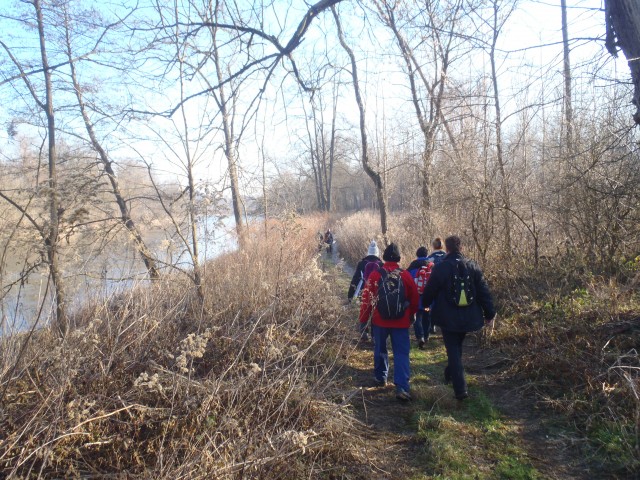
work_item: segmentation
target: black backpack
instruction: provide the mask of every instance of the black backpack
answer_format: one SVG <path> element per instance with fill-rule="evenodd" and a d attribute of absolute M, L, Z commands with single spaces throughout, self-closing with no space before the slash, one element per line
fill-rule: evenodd
<path fill-rule="evenodd" d="M 449 293 L 447 297 L 450 303 L 458 307 L 466 307 L 472 304 L 475 299 L 475 286 L 473 278 L 471 278 L 468 267 L 463 260 L 456 260 L 453 277 Z"/>
<path fill-rule="evenodd" d="M 388 272 L 383 268 L 379 268 L 381 277 L 378 288 L 377 308 L 381 318 L 388 320 L 403 318 L 406 307 L 406 302 L 405 287 L 401 277 L 402 270 L 398 269 Z"/>

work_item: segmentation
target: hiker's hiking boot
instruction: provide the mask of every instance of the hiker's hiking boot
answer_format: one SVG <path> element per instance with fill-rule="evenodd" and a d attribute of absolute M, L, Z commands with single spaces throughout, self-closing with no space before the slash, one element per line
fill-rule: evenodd
<path fill-rule="evenodd" d="M 456 394 L 455 397 L 458 401 L 462 401 L 468 398 L 469 396 L 468 392 L 464 391 L 466 392 L 464 392 L 460 394 Z"/>
<path fill-rule="evenodd" d="M 397 399 L 403 402 L 407 402 L 412 400 L 412 398 L 408 391 L 407 391 L 403 389 L 398 389 L 396 393 L 396 399 Z"/>
<path fill-rule="evenodd" d="M 426 349 L 425 348 L 426 341 L 425 341 L 424 337 L 420 337 L 418 341 L 418 348 L 422 350 Z"/>
<path fill-rule="evenodd" d="M 387 381 L 385 378 L 384 380 L 380 380 L 376 378 L 374 378 L 373 381 L 373 385 L 376 387 L 382 388 L 387 386 Z"/>
<path fill-rule="evenodd" d="M 375 345 L 373 341 L 373 338 L 367 338 L 361 337 L 363 338 L 360 338 L 357 344 L 357 347 L 362 350 L 373 350 Z"/>

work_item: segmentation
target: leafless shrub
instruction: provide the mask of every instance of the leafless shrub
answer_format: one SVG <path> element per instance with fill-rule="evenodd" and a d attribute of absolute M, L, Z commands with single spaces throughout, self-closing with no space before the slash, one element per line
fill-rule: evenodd
<path fill-rule="evenodd" d="M 640 343 L 640 320 L 637 295 L 623 294 L 625 287 L 612 280 L 590 275 L 584 270 L 567 276 L 560 274 L 566 266 L 557 268 L 554 276 L 549 268 L 525 275 L 522 283 L 512 282 L 507 291 L 498 290 L 497 297 L 505 306 L 505 313 L 490 340 L 490 347 L 499 349 L 510 361 L 504 374 L 519 378 L 527 389 L 535 392 L 542 403 L 573 418 L 576 424 L 597 448 L 610 469 L 632 472 L 640 468 L 637 452 L 640 445 L 638 434 L 640 363 L 637 348 Z M 537 285 L 533 283 L 536 273 L 539 280 Z M 528 276 L 532 277 L 530 283 L 525 280 Z"/>
<path fill-rule="evenodd" d="M 62 340 L 45 330 L 38 332 L 19 358 L 9 346 L 20 339 L 19 335 L 3 344 L 0 417 L 0 470 L 5 477 L 72 477 L 126 472 L 133 476 L 161 478 L 310 478 L 330 468 L 340 470 L 354 462 L 365 464 L 357 426 L 342 406 L 326 401 L 340 353 L 345 347 L 339 302 L 329 302 L 330 290 L 314 259 L 316 226 L 291 219 L 270 225 L 266 244 L 257 232 L 250 232 L 246 249 L 212 261 L 206 268 L 204 305 L 183 276 L 166 277 L 150 286 L 140 285 L 125 293 L 83 309 L 74 321 L 79 326 Z M 356 474 L 351 478 L 368 478 L 369 474 Z"/>

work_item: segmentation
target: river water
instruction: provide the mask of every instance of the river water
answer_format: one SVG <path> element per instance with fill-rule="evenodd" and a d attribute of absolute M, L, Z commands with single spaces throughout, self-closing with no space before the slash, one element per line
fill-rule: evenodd
<path fill-rule="evenodd" d="M 64 276 L 67 300 L 71 312 L 91 298 L 103 299 L 130 288 L 135 284 L 148 281 L 146 270 L 139 254 L 131 242 L 126 243 L 119 237 L 107 243 L 94 244 L 90 247 L 67 248 L 61 262 Z M 19 279 L 23 262 L 17 258 L 8 258 L 6 269 L 0 277 L 2 284 L 0 304 L 0 337 L 29 328 L 37 321 L 38 328 L 47 325 L 56 310 L 48 280 L 47 268 L 43 266 L 40 271 L 29 275 L 27 282 L 7 287 Z M 233 216 L 221 219 L 209 219 L 200 226 L 198 246 L 200 262 L 237 248 Z M 165 232 L 151 231 L 144 234 L 145 241 L 165 270 L 175 270 L 169 264 L 187 271 L 192 265 L 189 255 L 179 240 L 169 238 Z"/>

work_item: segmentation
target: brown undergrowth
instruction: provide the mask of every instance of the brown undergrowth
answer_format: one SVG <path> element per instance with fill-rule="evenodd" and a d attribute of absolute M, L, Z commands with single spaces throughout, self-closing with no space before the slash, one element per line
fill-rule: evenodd
<path fill-rule="evenodd" d="M 84 308 L 74 318 L 77 327 L 61 340 L 47 330 L 38 331 L 24 348 L 25 334 L 1 339 L 0 476 L 12 478 L 41 477 L 98 477 L 111 476 L 149 478 L 371 478 L 371 464 L 363 454 L 362 426 L 350 416 L 345 405 L 331 393 L 337 362 L 349 346 L 344 340 L 340 307 L 314 257 L 319 219 L 291 220 L 270 224 L 268 242 L 251 235 L 245 249 L 210 262 L 206 267 L 203 302 L 185 277 L 172 276 Z"/>
<path fill-rule="evenodd" d="M 622 267 L 616 275 L 598 276 L 576 263 L 559 261 L 534 267 L 522 268 L 490 275 L 501 317 L 486 346 L 496 353 L 503 367 L 502 375 L 534 395 L 540 404 L 563 415 L 586 441 L 588 446 L 581 452 L 592 467 L 620 478 L 634 478 L 640 471 L 640 317 L 640 295 L 627 287 L 637 268 L 634 262 Z"/>

